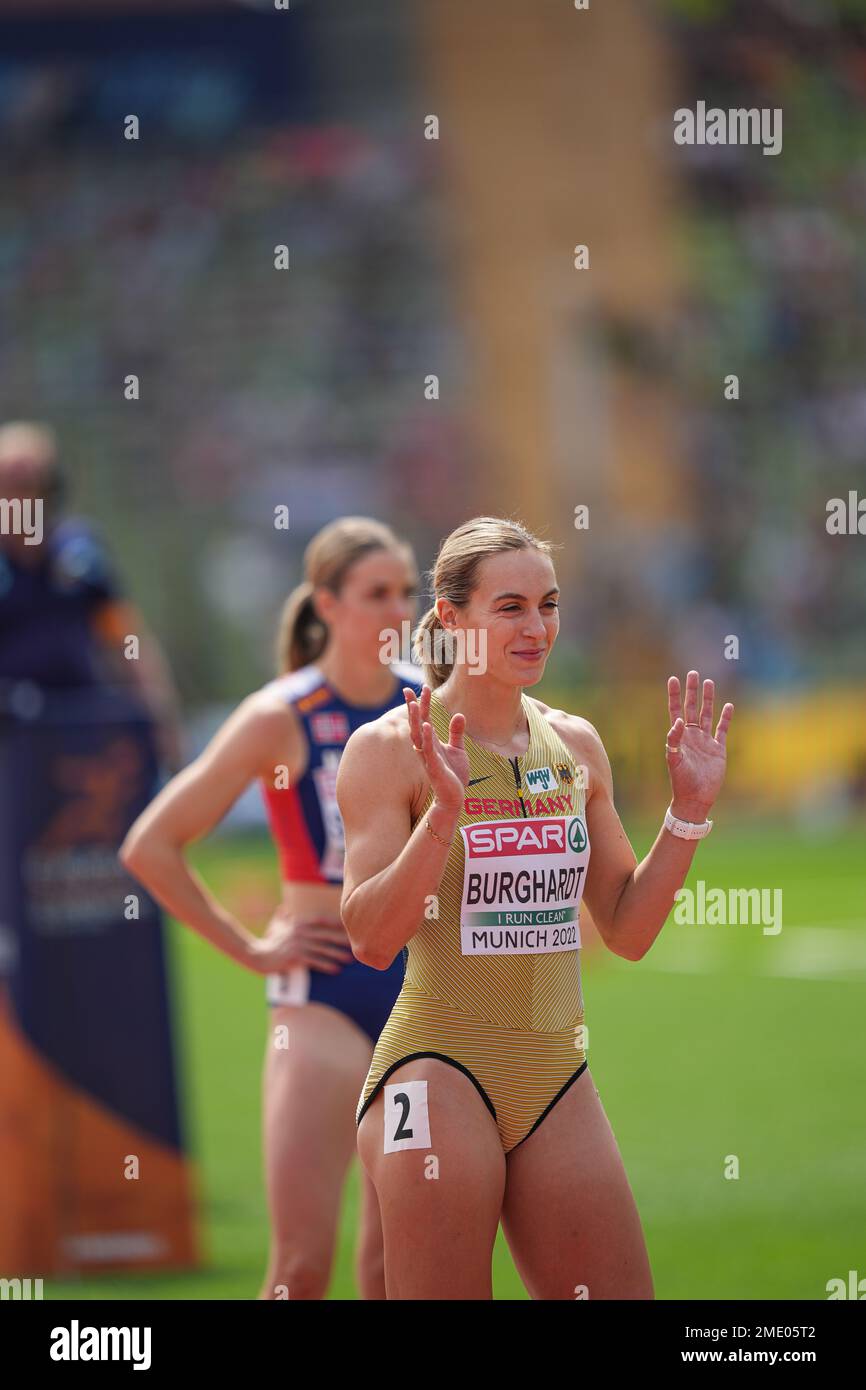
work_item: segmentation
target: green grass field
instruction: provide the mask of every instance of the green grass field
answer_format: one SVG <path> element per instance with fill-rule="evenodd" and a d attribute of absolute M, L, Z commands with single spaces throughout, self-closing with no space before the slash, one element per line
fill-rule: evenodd
<path fill-rule="evenodd" d="M 699 848 L 688 884 L 783 889 L 783 927 L 777 935 L 764 934 L 760 925 L 685 926 L 670 920 L 645 960 L 631 964 L 598 950 L 583 962 L 591 1071 L 620 1146 L 646 1232 L 659 1299 L 826 1299 L 826 1281 L 854 1269 L 866 1277 L 866 898 L 863 893 L 863 828 L 808 836 L 790 829 L 725 826 Z M 51 1298 L 254 1299 L 263 1273 L 267 1239 L 260 1150 L 260 1081 L 266 1022 L 262 979 L 237 969 L 188 931 L 171 926 L 174 1004 L 189 1141 L 198 1166 L 205 1256 L 201 1271 L 179 1275 L 121 1276 L 50 1283 Z M 216 892 L 241 907 L 277 887 L 273 851 L 264 839 L 214 840 L 196 850 L 195 864 Z M 358 1183 L 354 1172 L 347 1191 L 330 1297 L 355 1298 L 352 1259 Z M 500 1298 L 526 1297 L 500 1234 L 495 1261 L 495 1295 Z M 656 832 L 631 828 L 635 850 L 642 856 Z M 728 1154 L 739 1159 L 739 1179 L 723 1177 Z"/>

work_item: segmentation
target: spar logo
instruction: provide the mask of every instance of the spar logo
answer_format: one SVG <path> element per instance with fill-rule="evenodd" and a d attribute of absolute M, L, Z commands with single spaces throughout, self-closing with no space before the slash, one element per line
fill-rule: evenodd
<path fill-rule="evenodd" d="M 566 843 L 565 818 L 546 818 L 536 821 L 516 820 L 477 825 L 466 828 L 467 843 L 469 857 L 476 858 L 495 855 L 523 855 L 558 854 L 564 851 Z"/>
<path fill-rule="evenodd" d="M 577 853 L 581 853 L 587 848 L 587 834 L 583 823 L 579 817 L 573 817 L 569 826 L 568 833 L 568 843 L 570 848 Z"/>

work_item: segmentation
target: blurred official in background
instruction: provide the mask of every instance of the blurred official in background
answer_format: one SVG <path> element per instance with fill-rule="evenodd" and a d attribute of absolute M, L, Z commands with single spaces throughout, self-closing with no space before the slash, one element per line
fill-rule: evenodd
<path fill-rule="evenodd" d="M 155 722 L 162 761 L 174 771 L 181 763 L 176 694 L 167 661 L 138 609 L 122 593 L 104 544 L 86 520 L 63 515 L 65 484 L 53 429 L 40 423 L 12 422 L 0 427 L 0 711 L 11 701 L 34 698 L 33 686 L 55 689 L 130 684 Z M 138 637 L 138 656 L 126 659 L 123 645 L 130 636 Z"/>

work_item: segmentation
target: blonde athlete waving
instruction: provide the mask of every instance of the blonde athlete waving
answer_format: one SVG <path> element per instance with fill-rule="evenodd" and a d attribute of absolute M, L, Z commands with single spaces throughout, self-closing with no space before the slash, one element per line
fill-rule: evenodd
<path fill-rule="evenodd" d="M 353 733 L 340 764 L 336 791 L 347 838 L 342 914 L 356 957 L 381 970 L 408 945 L 405 981 L 377 1044 L 358 1108 L 360 1156 L 377 1192 L 384 1230 L 388 1298 L 490 1299 L 492 1247 L 500 1220 L 520 1275 L 534 1299 L 649 1299 L 654 1291 L 641 1225 L 619 1152 L 586 1063 L 579 961 L 579 905 L 584 894 L 604 942 L 618 956 L 637 961 L 649 950 L 672 906 L 725 775 L 725 738 L 734 708 L 726 703 L 713 735 L 713 684 L 689 672 L 683 709 L 679 680 L 670 678 L 667 756 L 673 796 L 656 842 L 639 865 L 614 808 L 610 768 L 598 733 L 585 719 L 548 707 L 522 690 L 540 680 L 558 631 L 558 591 L 548 546 L 515 522 L 483 517 L 464 524 L 443 541 L 433 574 L 436 600 L 420 627 L 415 653 L 443 627 L 460 659 L 426 662 L 424 691 L 405 690 L 408 709 L 395 709 Z M 474 671 L 464 654 L 487 654 Z"/>

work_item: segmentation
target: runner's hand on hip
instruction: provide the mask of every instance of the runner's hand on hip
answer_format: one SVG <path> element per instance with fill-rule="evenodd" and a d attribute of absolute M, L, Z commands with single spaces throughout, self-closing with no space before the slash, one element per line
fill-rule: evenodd
<path fill-rule="evenodd" d="M 335 916 L 309 916 L 297 915 L 280 908 L 273 915 L 263 936 L 256 941 L 251 952 L 250 968 L 260 974 L 283 973 L 297 966 L 304 966 L 328 974 L 336 974 L 353 959 L 347 934 L 340 918 Z"/>

